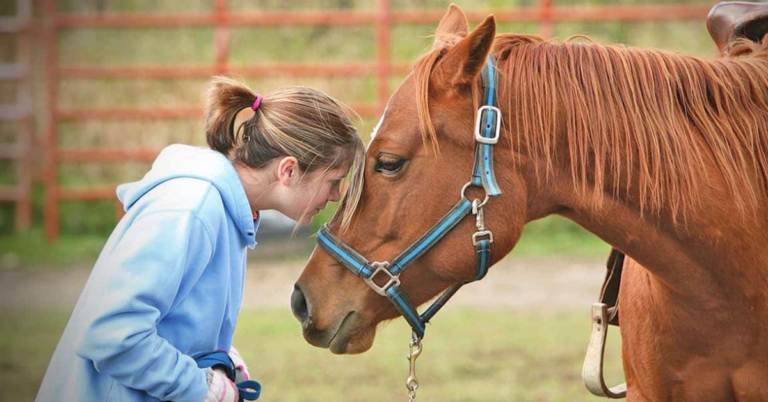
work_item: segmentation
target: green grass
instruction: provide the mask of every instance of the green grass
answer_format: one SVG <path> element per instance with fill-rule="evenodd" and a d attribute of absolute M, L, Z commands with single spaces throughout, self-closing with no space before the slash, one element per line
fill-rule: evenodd
<path fill-rule="evenodd" d="M 521 239 L 510 254 L 514 256 L 540 257 L 559 256 L 557 255 L 592 258 L 607 256 L 610 246 L 599 238 L 583 229 L 573 222 L 559 216 L 551 216 L 537 221 L 531 222 L 525 226 Z"/>
<path fill-rule="evenodd" d="M 75 265 L 80 265 L 84 263 L 93 263 L 106 242 L 107 236 L 89 235 L 62 235 L 57 242 L 51 243 L 47 242 L 42 230 L 36 230 L 26 233 L 21 233 L 0 235 L 0 269 L 37 269 L 41 268 L 50 269 L 60 269 Z"/>
<path fill-rule="evenodd" d="M 0 235 L 0 269 L 54 269 L 93 264 L 107 239 L 109 232 L 99 231 L 95 228 L 104 226 L 104 222 L 98 221 L 98 214 L 88 214 L 83 203 L 74 203 L 66 210 L 72 212 L 63 218 L 71 225 L 85 228 L 85 234 L 63 233 L 55 244 L 47 242 L 42 230 L 37 229 L 27 233 L 8 233 Z M 606 257 L 610 247 L 600 239 L 571 222 L 556 216 L 527 224 L 519 243 L 515 247 L 511 255 L 518 257 L 538 257 L 567 256 L 593 258 L 601 258 Z M 283 241 L 262 241 L 250 258 L 256 260 L 304 260 L 308 258 L 313 248 L 314 237 L 299 236 Z M 329 220 L 331 215 L 330 211 L 324 211 L 312 226 L 318 228 L 320 224 Z M 100 204 L 101 208 L 114 210 L 114 203 L 107 202 Z"/>
<path fill-rule="evenodd" d="M 535 314 L 504 310 L 453 309 L 449 307 L 438 315 L 428 329 L 423 352 L 417 363 L 417 372 L 421 385 L 417 395 L 420 402 L 437 401 L 595 401 L 581 383 L 580 373 L 589 334 L 589 311 Z M 408 366 L 405 358 L 410 332 L 403 320 L 398 320 L 381 328 L 372 349 L 363 355 L 339 356 L 307 345 L 301 336 L 299 325 L 286 308 L 242 311 L 234 341 L 251 368 L 251 375 L 263 384 L 263 401 L 382 401 L 405 400 L 405 382 Z M 36 312 L 3 314 L 0 333 L 0 400 L 32 400 L 67 319 L 67 313 Z M 609 338 L 606 366 L 609 383 L 622 382 L 618 331 L 613 328 Z"/>

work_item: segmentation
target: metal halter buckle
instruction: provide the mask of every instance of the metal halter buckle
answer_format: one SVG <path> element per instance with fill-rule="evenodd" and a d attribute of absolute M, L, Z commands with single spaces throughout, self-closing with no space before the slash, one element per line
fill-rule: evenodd
<path fill-rule="evenodd" d="M 486 105 L 479 108 L 477 113 L 475 127 L 475 141 L 485 144 L 493 145 L 497 143 L 499 138 L 500 131 L 501 125 L 501 111 L 495 106 Z M 483 111 L 495 112 L 495 122 L 496 120 L 495 131 L 492 137 L 484 137 L 481 132 L 481 122 Z"/>
<path fill-rule="evenodd" d="M 479 239 L 484 236 L 485 236 L 489 237 L 488 238 L 489 243 L 493 243 L 493 236 L 492 232 L 485 230 L 483 231 L 479 231 L 473 234 L 472 238 L 473 242 L 473 245 L 476 246 L 483 239 Z"/>
<path fill-rule="evenodd" d="M 369 266 L 373 269 L 373 273 L 367 278 L 363 278 L 370 288 L 382 296 L 387 296 L 386 292 L 390 287 L 400 285 L 399 275 L 394 275 L 388 270 L 389 262 L 374 262 Z M 380 272 L 384 272 L 390 279 L 382 286 L 377 285 L 374 281 L 375 278 Z"/>

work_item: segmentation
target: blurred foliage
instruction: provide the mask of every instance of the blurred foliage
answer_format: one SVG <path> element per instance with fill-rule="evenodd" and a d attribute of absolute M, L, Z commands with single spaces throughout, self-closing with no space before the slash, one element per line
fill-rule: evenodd
<path fill-rule="evenodd" d="M 108 233 L 100 235 L 94 230 L 94 234 L 62 234 L 56 242 L 52 243 L 46 241 L 43 231 L 39 228 L 25 233 L 0 234 L 0 270 L 10 270 L 22 268 L 39 270 L 58 269 L 70 267 L 81 267 L 84 262 L 92 263 L 98 256 L 106 242 Z"/>
<path fill-rule="evenodd" d="M 62 29 L 58 36 L 58 60 L 64 65 L 165 65 L 183 63 L 198 65 L 210 64 L 214 59 L 214 30 L 210 27 L 174 27 L 170 28 L 108 28 Z M 257 63 L 283 62 L 298 63 L 375 60 L 374 28 L 370 26 L 269 26 L 265 27 L 235 27 L 230 30 L 230 61 L 233 66 Z M 86 107 L 149 107 L 197 106 L 203 104 L 206 79 L 180 78 L 167 80 L 149 79 L 66 79 L 59 83 L 57 103 L 62 110 Z M 203 145 L 202 120 L 171 120 L 67 121 L 58 125 L 58 144 L 65 148 L 100 147 L 160 147 L 176 142 Z M 599 42 L 658 48 L 708 57 L 715 55 L 703 21 L 555 23 L 555 36 L 562 40 L 574 34 L 587 34 Z M 571 223 L 556 217 L 529 224 L 516 252 L 536 255 L 553 252 L 599 254 L 604 247 L 601 241 Z M 374 76 L 325 78 L 295 77 L 241 77 L 260 93 L 285 85 L 309 85 L 320 89 L 350 104 L 371 104 L 377 101 L 377 86 Z M 178 13 L 210 12 L 213 2 L 209 0 L 177 1 L 173 0 L 61 0 L 57 2 L 60 13 Z M 137 163 L 61 163 L 57 176 L 62 185 L 77 187 L 111 185 L 140 179 L 151 164 Z M 63 236 L 105 236 L 115 227 L 115 202 L 61 202 L 60 221 Z M 374 10 L 377 0 L 260 0 L 229 0 L 231 10 Z M 396 24 L 391 29 L 391 58 L 395 63 L 412 62 L 431 45 L 434 25 Z M 456 0 L 457 4 L 466 10 L 493 10 L 502 8 L 536 6 L 539 0 Z M 394 10 L 425 9 L 444 10 L 448 2 L 441 0 L 392 0 Z M 0 206 L 0 232 L 9 237 L 14 229 L 14 205 L 3 202 Z M 555 0 L 554 5 L 589 5 L 642 4 L 638 0 Z M 15 56 L 15 41 L 11 35 L 0 35 L 0 62 L 12 61 Z M 538 23 L 499 23 L 498 32 L 537 33 Z M 16 179 L 16 169 L 11 162 L 0 161 L 0 185 L 12 185 Z M 0 144 L 14 141 L 15 125 L 0 121 Z M 34 222 L 42 226 L 42 191 L 36 189 L 34 200 Z M 45 109 L 44 85 L 35 83 L 35 111 Z M 0 82 L 0 102 L 12 102 L 16 88 Z M 359 121 L 360 132 L 366 139 L 377 118 L 367 117 Z M 702 0 L 655 0 L 655 4 L 712 4 Z M 38 49 L 34 69 L 36 75 L 42 76 L 44 69 L 42 53 Z M 15 12 L 14 2 L 0 2 L 0 14 L 11 15 Z M 44 126 L 43 113 L 37 113 L 36 132 L 41 133 Z M 398 86 L 403 76 L 393 76 L 389 81 L 390 92 Z M 320 215 L 315 222 L 325 222 L 333 212 L 333 207 Z"/>

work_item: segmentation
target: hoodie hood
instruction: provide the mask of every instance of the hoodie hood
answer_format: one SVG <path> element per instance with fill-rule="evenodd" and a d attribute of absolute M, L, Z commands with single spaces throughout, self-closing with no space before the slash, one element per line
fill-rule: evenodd
<path fill-rule="evenodd" d="M 125 211 L 129 210 L 135 202 L 156 186 L 166 181 L 178 178 L 193 178 L 207 181 L 213 184 L 220 194 L 227 212 L 235 222 L 242 236 L 253 242 L 255 227 L 252 211 L 240 179 L 231 161 L 221 153 L 208 149 L 195 147 L 187 145 L 175 144 L 163 149 L 153 164 L 151 169 L 142 180 L 117 186 L 117 196 L 124 206 Z"/>

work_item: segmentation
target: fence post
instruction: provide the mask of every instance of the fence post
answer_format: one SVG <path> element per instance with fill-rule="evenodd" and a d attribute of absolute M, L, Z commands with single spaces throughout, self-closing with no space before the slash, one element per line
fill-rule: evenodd
<path fill-rule="evenodd" d="M 59 234 L 59 224 L 57 166 L 57 154 L 56 150 L 58 142 L 57 136 L 58 114 L 57 100 L 58 92 L 57 31 L 57 13 L 55 0 L 43 0 L 44 27 L 43 40 L 45 48 L 45 60 L 46 114 L 45 128 L 43 144 L 45 158 L 43 169 L 43 182 L 45 187 L 44 202 L 44 210 L 45 230 L 47 238 L 52 241 L 57 239 Z"/>
<path fill-rule="evenodd" d="M 17 0 L 17 14 L 20 22 L 24 27 L 19 36 L 17 54 L 17 64 L 20 68 L 21 75 L 17 95 L 17 103 L 23 116 L 19 128 L 20 135 L 16 141 L 20 158 L 17 162 L 17 185 L 19 189 L 19 196 L 16 213 L 16 226 L 19 230 L 26 231 L 30 229 L 31 223 L 31 185 L 32 177 L 31 148 L 33 143 L 34 131 L 32 108 L 32 90 L 31 86 L 33 70 L 32 55 L 32 0 Z"/>
<path fill-rule="evenodd" d="M 226 18 L 226 14 L 228 11 L 228 0 L 215 0 L 214 5 L 215 24 L 214 33 L 215 57 L 216 57 L 215 64 L 216 74 L 224 74 L 228 72 L 229 42 L 229 33 L 228 22 Z"/>
<path fill-rule="evenodd" d="M 554 30 L 552 18 L 552 0 L 539 0 L 539 34 L 542 38 L 548 39 L 552 38 L 554 34 Z"/>
<path fill-rule="evenodd" d="M 391 70 L 390 49 L 391 8 L 391 0 L 377 0 L 376 7 L 376 51 L 377 95 L 377 108 L 379 114 L 383 113 L 389 98 L 389 88 L 388 81 Z"/>

